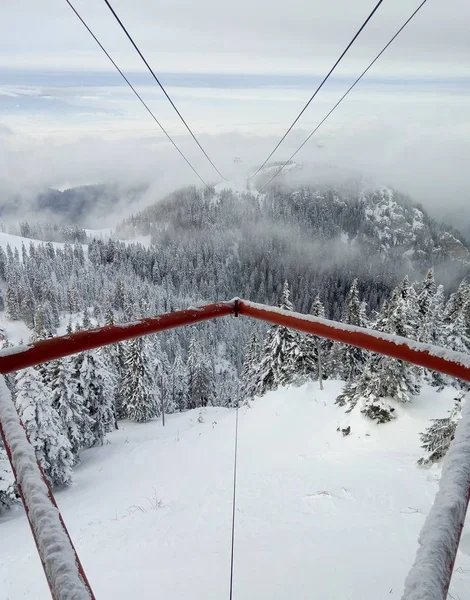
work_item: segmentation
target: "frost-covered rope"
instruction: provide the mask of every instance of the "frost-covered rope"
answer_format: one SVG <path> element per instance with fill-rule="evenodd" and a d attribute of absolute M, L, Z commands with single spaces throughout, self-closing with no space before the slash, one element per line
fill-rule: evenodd
<path fill-rule="evenodd" d="M 419 536 L 419 546 L 414 564 L 405 582 L 405 590 L 401 600 L 445 600 L 447 595 L 470 496 L 470 401 L 467 401 L 463 409 L 462 417 L 457 427 L 454 439 L 445 458 L 439 488 L 435 500 Z"/>
<path fill-rule="evenodd" d="M 4 377 L 0 374 L 0 434 L 4 442 L 25 508 L 46 576 L 54 600 L 94 600 L 94 597 L 51 492 L 37 461 L 33 448 L 29 442 L 13 403 L 10 392 L 6 385 Z"/>

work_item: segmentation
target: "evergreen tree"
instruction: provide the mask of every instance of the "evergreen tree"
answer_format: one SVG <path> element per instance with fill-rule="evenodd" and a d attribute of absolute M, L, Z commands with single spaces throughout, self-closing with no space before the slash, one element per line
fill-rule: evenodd
<path fill-rule="evenodd" d="M 179 350 L 176 354 L 171 373 L 172 402 L 175 407 L 175 410 L 179 411 L 183 411 L 188 408 L 187 387 L 187 376 L 186 367 Z"/>
<path fill-rule="evenodd" d="M 256 395 L 263 395 L 268 391 L 276 389 L 280 386 L 286 385 L 292 382 L 303 373 L 299 373 L 299 358 L 302 353 L 299 344 L 299 335 L 294 331 L 288 328 L 276 325 L 270 328 L 263 346 L 255 391 Z M 285 310 L 291 311 L 294 307 L 290 301 L 290 293 L 287 281 L 284 284 L 280 307 Z"/>
<path fill-rule="evenodd" d="M 451 295 L 445 307 L 444 312 L 443 319 L 446 324 L 452 323 L 462 311 L 465 305 L 470 299 L 470 287 L 465 278 L 461 282 L 456 292 Z"/>
<path fill-rule="evenodd" d="M 431 420 L 431 424 L 424 432 L 420 434 L 421 446 L 425 451 L 425 455 L 418 460 L 418 464 L 423 465 L 427 465 L 438 461 L 445 456 L 454 437 L 457 425 L 461 417 L 462 405 L 462 401 L 464 397 L 463 391 L 454 401 L 454 405 L 448 416 L 444 418 Z"/>
<path fill-rule="evenodd" d="M 460 311 L 453 316 L 453 321 L 444 326 L 443 334 L 444 340 L 444 346 L 452 350 L 466 354 L 470 354 L 470 333 L 467 327 L 465 314 L 468 309 L 470 302 L 463 305 Z M 447 378 L 447 382 L 458 389 L 466 390 L 470 390 L 470 383 L 453 378 Z"/>
<path fill-rule="evenodd" d="M 18 291 L 18 276 L 14 271 L 9 271 L 7 279 L 6 301 L 7 307 L 7 312 L 10 319 L 14 320 L 18 320 L 20 317 L 20 305 Z"/>
<path fill-rule="evenodd" d="M 309 376 L 320 381 L 320 388 L 323 389 L 323 384 L 325 365 L 325 357 L 331 348 L 331 343 L 326 339 L 311 335 L 304 335 L 303 340 L 304 349 L 303 352 L 308 359 L 305 371 Z M 310 314 L 321 319 L 325 318 L 325 309 L 317 293 L 310 309 Z M 361 312 L 365 309 L 362 306 Z"/>
<path fill-rule="evenodd" d="M 18 372 L 16 376 L 16 403 L 17 409 L 34 450 L 44 472 L 52 486 L 70 484 L 72 480 L 72 467 L 74 463 L 74 459 L 69 441 L 66 436 L 59 416 L 52 406 L 51 400 L 43 383 L 39 372 L 33 368 L 28 368 Z"/>
<path fill-rule="evenodd" d="M 85 352 L 78 358 L 78 393 L 82 396 L 85 408 L 91 420 L 92 445 L 98 444 L 103 445 L 106 433 L 113 431 L 116 420 L 114 410 L 114 392 L 115 382 L 103 359 L 103 347 L 99 349 Z"/>
<path fill-rule="evenodd" d="M 123 411 L 128 418 L 137 422 L 144 422 L 148 421 L 152 418 L 159 415 L 158 394 L 152 366 L 152 360 L 149 352 L 148 343 L 145 338 L 136 338 L 128 342 L 125 354 L 123 377 L 121 387 L 122 401 Z"/>
<path fill-rule="evenodd" d="M 188 357 L 186 365 L 187 379 L 188 408 L 191 409 L 208 406 L 213 404 L 215 399 L 215 391 L 214 386 L 213 373 L 206 357 L 197 344 L 194 336 L 190 342 L 188 353 Z"/>
<path fill-rule="evenodd" d="M 245 349 L 242 370 L 242 379 L 241 394 L 243 399 L 253 398 L 256 392 L 257 382 L 259 374 L 258 371 L 261 351 L 259 341 L 256 333 L 253 333 Z"/>
<path fill-rule="evenodd" d="M 85 406 L 83 397 L 78 392 L 78 380 L 74 376 L 74 370 L 73 359 L 66 357 L 56 362 L 57 364 L 54 375 L 50 385 L 51 389 L 52 406 L 57 412 L 62 422 L 63 429 L 70 443 L 71 449 L 75 462 L 79 461 L 79 451 L 94 444 L 94 436 L 92 432 L 94 422 Z"/>
<path fill-rule="evenodd" d="M 17 500 L 16 496 L 14 479 L 8 459 L 0 438 L 0 516 L 4 509 L 10 508 L 13 503 Z"/>
<path fill-rule="evenodd" d="M 351 411 L 359 401 L 361 413 L 379 423 L 384 423 L 393 419 L 395 411 L 393 402 L 407 403 L 411 400 L 411 396 L 418 394 L 420 387 L 415 367 L 411 364 L 382 355 L 372 354 L 357 381 L 350 381 L 336 402 L 341 405 L 348 403 Z M 395 289 L 389 302 L 385 303 L 375 326 L 382 332 L 402 336 L 414 331 L 415 326 L 414 298 L 410 291 L 409 283 L 406 277 L 402 284 Z M 411 314 L 411 324 L 407 321 Z"/>
<path fill-rule="evenodd" d="M 82 327 L 82 329 L 86 330 L 91 328 L 92 325 L 89 313 L 88 308 L 85 308 L 83 312 Z"/>
<path fill-rule="evenodd" d="M 428 319 L 430 313 L 434 298 L 437 292 L 437 288 L 434 277 L 434 272 L 433 268 L 430 268 L 426 275 L 426 276 L 420 287 L 420 290 L 417 299 L 418 310 L 421 323 L 427 319 Z"/>
<path fill-rule="evenodd" d="M 367 353 L 363 349 L 339 342 L 334 342 L 329 357 L 329 365 L 328 369 L 330 374 L 346 381 L 354 380 L 360 375 L 367 360 Z M 365 305 L 359 300 L 358 285 L 358 280 L 354 279 L 346 300 L 342 315 L 341 322 L 345 324 L 361 327 L 367 327 L 367 321 L 365 313 Z"/>

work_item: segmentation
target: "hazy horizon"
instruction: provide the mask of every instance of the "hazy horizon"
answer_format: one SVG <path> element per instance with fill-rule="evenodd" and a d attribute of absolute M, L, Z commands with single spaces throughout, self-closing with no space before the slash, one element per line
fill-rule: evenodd
<path fill-rule="evenodd" d="M 240 180 L 256 165 L 262 163 L 375 4 L 364 0 L 352 4 L 342 0 L 329 4 L 296 0 L 288 4 L 266 1 L 223 6 L 211 0 L 193 5 L 190 1 L 158 6 L 147 0 L 128 3 L 116 0 L 113 5 L 223 175 Z M 126 186 L 149 182 L 156 196 L 198 181 L 112 67 L 65 2 L 46 0 L 40 6 L 30 0 L 4 7 L 0 43 L 0 195 L 31 195 L 43 188 L 114 182 Z M 470 44 L 465 25 L 470 17 L 470 6 L 462 0 L 452 0 L 444 5 L 430 0 L 327 122 L 296 157 L 299 162 L 321 164 L 337 169 L 356 171 L 379 184 L 392 185 L 438 215 L 470 227 L 466 211 L 470 196 L 470 181 L 466 167 L 470 159 L 470 66 L 467 60 Z M 383 4 L 272 160 L 286 160 L 419 4 L 400 0 Z M 78 0 L 74 4 L 206 181 L 217 184 L 219 178 L 180 123 L 104 4 Z"/>

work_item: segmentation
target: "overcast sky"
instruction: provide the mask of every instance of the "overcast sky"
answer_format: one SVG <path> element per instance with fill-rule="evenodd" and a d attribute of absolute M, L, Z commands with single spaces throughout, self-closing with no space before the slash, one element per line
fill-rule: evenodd
<path fill-rule="evenodd" d="M 227 2 L 216 0 L 113 0 L 113 5 L 191 126 L 199 135 L 221 170 L 232 175 L 236 155 L 246 170 L 263 161 L 375 4 L 374 0 L 266 0 Z M 116 73 L 64 0 L 4 0 L 1 10 L 0 33 L 0 189 L 14 189 L 19 186 L 60 185 L 114 180 L 135 182 L 141 179 L 160 181 L 162 190 L 195 180 L 176 152 L 165 144 L 160 131 Z M 382 183 L 395 185 L 433 207 L 464 207 L 470 202 L 470 34 L 470 2 L 466 0 L 429 0 L 418 15 L 297 158 L 301 160 L 360 170 Z M 300 143 L 419 4 L 416 0 L 385 0 L 333 76 L 273 158 L 281 161 Z M 75 0 L 75 5 L 103 43 L 206 179 L 216 182 L 217 177 L 193 143 L 186 139 L 183 128 L 102 0 Z"/>

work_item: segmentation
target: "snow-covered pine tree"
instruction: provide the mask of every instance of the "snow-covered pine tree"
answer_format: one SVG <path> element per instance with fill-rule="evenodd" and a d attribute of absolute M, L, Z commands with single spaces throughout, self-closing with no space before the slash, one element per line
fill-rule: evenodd
<path fill-rule="evenodd" d="M 190 341 L 186 366 L 187 378 L 188 408 L 191 409 L 208 406 L 213 404 L 215 399 L 215 393 L 213 371 L 204 352 L 193 336 Z"/>
<path fill-rule="evenodd" d="M 36 455 L 47 478 L 52 486 L 70 484 L 72 480 L 72 467 L 74 463 L 74 457 L 72 453 L 70 443 L 64 431 L 60 417 L 53 407 L 51 399 L 47 394 L 47 390 L 38 371 L 33 368 L 27 368 L 18 372 L 16 376 L 16 406 Z"/>
<path fill-rule="evenodd" d="M 320 388 L 323 389 L 323 380 L 325 376 L 325 359 L 331 348 L 329 340 L 315 336 L 306 334 L 301 337 L 301 341 L 303 348 L 303 353 L 306 358 L 305 362 L 306 366 L 305 372 L 309 377 L 320 380 Z M 315 317 L 325 318 L 325 309 L 323 304 L 320 299 L 319 295 L 317 294 L 310 309 L 310 314 Z"/>
<path fill-rule="evenodd" d="M 332 346 L 329 357 L 328 364 L 328 372 L 337 377 L 346 381 L 355 380 L 361 373 L 368 357 L 367 352 L 362 349 L 343 343 L 335 342 Z M 354 279 L 348 294 L 342 314 L 341 322 L 345 324 L 361 327 L 367 327 L 367 321 L 364 303 L 360 301 L 358 290 L 358 280 Z"/>
<path fill-rule="evenodd" d="M 425 455 L 418 460 L 418 464 L 425 466 L 438 461 L 445 456 L 454 437 L 456 428 L 461 416 L 465 392 L 461 392 L 454 401 L 454 405 L 448 416 L 444 418 L 431 420 L 431 423 L 427 429 L 420 434 L 421 446 L 425 451 Z"/>
<path fill-rule="evenodd" d="M 75 377 L 73 361 L 72 357 L 65 357 L 59 361 L 56 361 L 56 366 L 53 378 L 50 384 L 51 390 L 52 406 L 57 412 L 62 422 L 64 432 L 65 432 L 70 443 L 75 462 L 79 462 L 79 453 L 81 449 L 89 447 L 94 444 L 94 436 L 92 432 L 94 422 L 84 404 L 84 399 L 78 392 L 78 379 Z"/>
<path fill-rule="evenodd" d="M 172 402 L 177 411 L 183 411 L 187 409 L 187 378 L 186 367 L 181 354 L 181 351 L 177 351 L 175 357 L 171 371 L 170 379 L 172 398 Z"/>
<path fill-rule="evenodd" d="M 445 298 L 443 285 L 439 285 L 434 296 L 431 296 L 426 315 L 422 317 L 417 337 L 418 341 L 441 346 L 445 346 L 445 335 L 448 325 L 444 324 L 442 316 L 444 311 Z M 434 387 L 440 390 L 448 384 L 449 380 L 448 376 L 436 371 L 430 371 L 424 368 L 423 373 L 424 380 Z"/>
<path fill-rule="evenodd" d="M 4 509 L 10 508 L 12 504 L 16 501 L 16 497 L 14 477 L 4 448 L 0 438 L 0 516 Z"/>
<path fill-rule="evenodd" d="M 77 375 L 78 384 L 77 389 L 78 394 L 83 398 L 84 407 L 92 421 L 91 428 L 91 445 L 103 444 L 106 434 L 115 428 L 115 420 L 113 400 L 114 396 L 114 381 L 103 359 L 102 348 L 85 352 L 73 357 L 74 361 L 74 370 Z"/>
<path fill-rule="evenodd" d="M 464 278 L 460 284 L 456 292 L 452 293 L 448 301 L 445 306 L 443 317 L 444 322 L 447 324 L 452 323 L 456 318 L 458 314 L 462 312 L 464 306 L 470 299 L 470 286 Z"/>
<path fill-rule="evenodd" d="M 380 423 L 384 423 L 393 419 L 395 410 L 392 402 L 408 403 L 412 396 L 418 394 L 420 389 L 416 368 L 408 363 L 385 356 L 372 353 L 358 380 L 350 383 L 336 401 L 341 405 L 347 402 L 351 411 L 359 402 L 362 414 Z M 385 303 L 377 320 L 376 327 L 381 332 L 409 337 L 416 332 L 416 312 L 415 295 L 411 294 L 408 278 L 405 278 L 401 285 L 395 289 L 389 302 Z"/>
<path fill-rule="evenodd" d="M 92 325 L 90 317 L 88 308 L 85 308 L 83 312 L 82 325 L 82 329 L 86 330 L 91 328 Z"/>
<path fill-rule="evenodd" d="M 170 392 L 169 372 L 170 368 L 167 354 L 162 348 L 159 336 L 151 336 L 148 340 L 150 347 L 150 352 L 152 359 L 152 367 L 155 384 L 155 400 L 157 407 L 157 414 L 161 415 L 162 402 L 164 411 L 167 415 L 175 412 L 175 407 L 173 404 L 173 398 Z"/>
<path fill-rule="evenodd" d="M 423 281 L 419 287 L 419 292 L 417 298 L 417 302 L 419 317 L 421 323 L 427 319 L 430 312 L 433 300 L 437 292 L 437 286 L 435 281 L 433 268 L 430 268 L 427 273 Z"/>
<path fill-rule="evenodd" d="M 15 374 L 13 373 L 7 373 L 9 374 L 4 374 L 5 382 L 12 396 L 13 401 L 14 399 L 16 394 L 15 381 Z M 2 349 L 8 348 L 13 346 L 14 345 L 9 342 L 8 338 L 5 338 L 2 344 Z"/>
<path fill-rule="evenodd" d="M 305 374 L 299 371 L 299 358 L 302 353 L 299 344 L 300 338 L 296 331 L 282 326 L 275 325 L 270 328 L 263 346 L 255 391 L 255 395 L 263 395 L 268 391 L 276 389 L 280 386 L 286 385 L 295 381 L 297 377 Z M 281 298 L 280 308 L 290 311 L 294 309 L 290 299 L 290 293 L 287 281 L 285 281 Z"/>
<path fill-rule="evenodd" d="M 261 351 L 258 336 L 254 333 L 253 333 L 245 349 L 243 360 L 241 380 L 241 393 L 242 399 L 252 399 L 256 392 L 260 355 Z"/>
<path fill-rule="evenodd" d="M 452 321 L 444 326 L 443 332 L 444 346 L 452 350 L 466 354 L 470 354 L 470 333 L 466 324 L 466 313 L 470 308 L 470 302 L 467 302 L 453 317 Z M 459 389 L 467 391 L 470 389 L 470 383 L 453 378 L 448 378 L 447 380 L 449 384 Z"/>
<path fill-rule="evenodd" d="M 125 352 L 123 375 L 121 383 L 121 390 L 123 411 L 128 418 L 136 422 L 144 422 L 148 421 L 152 418 L 159 415 L 159 409 L 157 399 L 157 388 L 150 354 L 147 339 L 142 338 L 136 338 L 128 342 Z"/>

